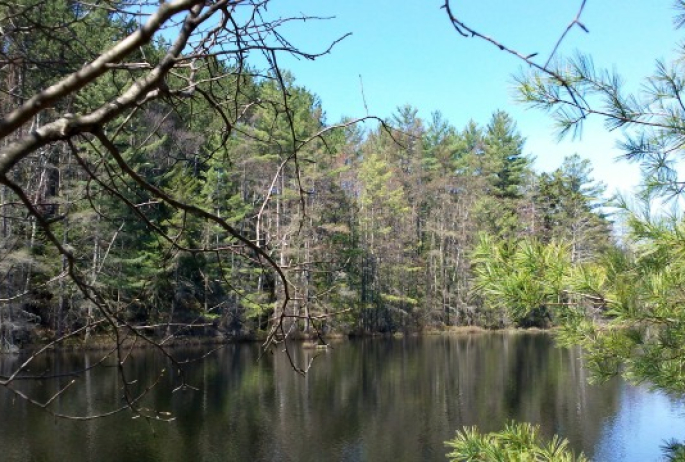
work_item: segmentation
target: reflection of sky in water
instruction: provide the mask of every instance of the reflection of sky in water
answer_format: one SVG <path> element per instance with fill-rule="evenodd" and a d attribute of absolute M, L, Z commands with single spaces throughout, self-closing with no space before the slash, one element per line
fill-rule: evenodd
<path fill-rule="evenodd" d="M 646 386 L 635 387 L 622 383 L 620 389 L 620 404 L 617 414 L 605 422 L 593 459 L 597 462 L 609 461 L 636 462 L 643 462 L 664 460 L 660 446 L 667 440 L 675 438 L 681 441 L 685 440 L 685 403 L 658 392 L 650 392 Z"/>

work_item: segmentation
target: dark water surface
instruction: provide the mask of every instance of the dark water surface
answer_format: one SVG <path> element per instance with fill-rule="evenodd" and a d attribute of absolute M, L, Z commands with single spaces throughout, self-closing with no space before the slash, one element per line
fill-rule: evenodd
<path fill-rule="evenodd" d="M 105 419 L 85 422 L 58 421 L 0 389 L 0 462 L 56 461 L 139 462 L 152 461 L 446 461 L 444 442 L 464 425 L 477 425 L 486 432 L 500 429 L 510 418 L 540 424 L 546 436 L 558 433 L 570 440 L 572 447 L 598 461 L 660 461 L 660 446 L 665 438 L 685 438 L 685 407 L 681 401 L 615 380 L 601 386 L 589 386 L 579 350 L 557 349 L 546 334 L 485 334 L 467 336 L 437 336 L 397 339 L 373 339 L 335 344 L 333 350 L 325 352 L 295 348 L 297 359 L 305 364 L 312 355 L 318 355 L 309 374 L 303 378 L 292 371 L 285 356 L 277 353 L 259 358 L 259 345 L 231 345 L 210 355 L 206 360 L 187 368 L 188 380 L 197 390 L 172 391 L 179 379 L 173 371 L 166 372 L 144 403 L 151 408 L 172 413 L 177 419 L 172 423 L 148 422 L 125 413 Z M 97 367 L 55 402 L 61 412 L 99 412 L 121 403 L 121 389 L 114 367 Z M 139 387 L 147 387 L 169 363 L 148 351 L 138 351 L 129 363 L 127 372 L 140 379 Z M 48 367 L 55 372 L 86 366 L 97 360 L 95 354 L 53 354 L 35 371 Z M 28 382 L 23 389 L 44 400 L 52 394 L 52 385 Z M 6 373 L 20 358 L 0 357 L 0 372 Z M 186 356 L 199 354 L 201 350 L 179 351 Z"/>

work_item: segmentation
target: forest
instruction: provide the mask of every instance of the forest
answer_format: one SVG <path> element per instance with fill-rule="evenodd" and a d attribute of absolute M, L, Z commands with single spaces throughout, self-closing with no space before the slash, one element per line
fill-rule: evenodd
<path fill-rule="evenodd" d="M 634 201 L 607 195 L 604 186 L 593 178 L 591 163 L 579 155 L 570 156 L 553 172 L 536 172 L 533 153 L 526 153 L 525 135 L 505 110 L 457 128 L 439 112 L 426 116 L 410 105 L 400 105 L 393 114 L 331 121 L 314 91 L 298 85 L 296 77 L 278 64 L 281 53 L 311 60 L 334 51 L 337 41 L 316 54 L 294 47 L 280 32 L 281 25 L 315 18 L 269 18 L 265 2 L 176 0 L 157 4 L 135 1 L 26 0 L 0 3 L 0 113 L 0 352 L 14 353 L 28 346 L 86 346 L 109 340 L 121 365 L 128 356 L 122 346 L 133 341 L 162 349 L 171 338 L 213 337 L 217 340 L 261 339 L 267 347 L 289 338 L 408 333 L 450 329 L 454 326 L 554 328 L 561 343 L 583 345 L 596 378 L 624 375 L 669 391 L 685 391 L 685 316 L 680 306 L 685 299 L 685 224 L 679 214 L 652 210 L 653 199 L 679 199 L 684 189 L 676 170 L 684 146 L 683 60 L 660 64 L 639 95 L 624 95 L 616 74 L 594 68 L 591 58 L 581 55 L 540 64 L 464 24 L 445 3 L 447 16 L 458 32 L 488 41 L 529 64 L 531 71 L 518 80 L 518 97 L 526 104 L 549 111 L 563 133 L 575 131 L 587 116 L 603 118 L 609 127 L 626 129 L 625 160 L 640 162 L 646 175 Z M 0 380 L 8 388 L 26 369 L 25 365 Z"/>
<path fill-rule="evenodd" d="M 286 332 L 360 334 L 417 331 L 448 326 L 548 326 L 554 322 L 545 301 L 515 314 L 489 301 L 480 264 L 492 246 L 501 245 L 501 258 L 522 245 L 551 246 L 567 255 L 570 267 L 588 263 L 611 250 L 621 252 L 613 240 L 602 185 L 593 180 L 590 162 L 572 155 L 555 172 L 536 173 L 525 150 L 525 139 L 508 113 L 496 110 L 488 120 L 456 128 L 438 112 L 423 120 L 411 106 L 401 106 L 388 119 L 357 124 L 344 120 L 330 125 L 315 94 L 299 85 L 286 71 L 264 75 L 214 58 L 197 69 L 199 98 L 163 97 L 121 118 L 108 146 L 83 136 L 46 145 L 15 163 L 1 189 L 2 300 L 0 338 L 4 350 L 70 335 L 80 339 L 112 328 L 103 324 L 102 306 L 121 323 L 160 335 L 205 333 L 212 329 L 227 337 L 248 337 L 286 320 Z M 72 72 L 84 57 L 121 33 L 120 17 L 93 13 L 83 22 L 69 2 L 50 2 L 50 15 L 42 2 L 23 19 L 30 25 L 37 15 L 55 22 L 58 33 L 48 27 L 29 37 L 18 32 L 5 37 L 3 80 L 3 113 L 9 113 L 29 96 Z M 121 68 L 38 115 L 24 131 L 47 122 L 39 119 L 64 112 L 82 114 L 122 91 L 138 69 Z M 152 42 L 139 52 L 149 61 L 162 59 L 166 44 Z M 193 213 L 188 207 L 223 219 L 240 237 L 201 213 Z M 263 267 L 265 257 L 277 265 L 282 275 Z M 112 35 L 91 35 L 94 26 Z M 50 62 L 54 56 L 64 57 L 59 67 Z M 78 49 L 66 40 L 76 33 Z M 79 27 L 58 27 L 76 20 Z M 212 104 L 222 105 L 218 115 Z"/>

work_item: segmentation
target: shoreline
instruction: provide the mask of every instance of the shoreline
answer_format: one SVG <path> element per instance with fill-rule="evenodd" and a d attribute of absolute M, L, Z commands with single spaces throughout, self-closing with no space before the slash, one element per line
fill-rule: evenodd
<path fill-rule="evenodd" d="M 554 331 L 554 327 L 545 329 L 510 327 L 494 329 L 477 326 L 451 326 L 444 328 L 433 328 L 416 331 L 399 331 L 391 333 L 360 333 L 356 332 L 346 333 L 330 333 L 320 337 L 316 334 L 298 333 L 288 337 L 289 341 L 302 344 L 303 348 L 324 348 L 330 343 L 375 338 L 392 338 L 399 339 L 407 337 L 415 337 L 445 335 L 476 335 L 496 333 L 508 333 L 512 334 L 523 333 L 550 333 Z M 168 348 L 176 348 L 225 345 L 247 343 L 257 343 L 266 341 L 266 332 L 257 332 L 249 334 L 232 336 L 212 335 L 181 335 L 157 338 L 149 337 L 145 341 L 139 337 L 130 337 L 121 341 L 121 347 L 128 349 L 142 349 L 163 347 Z M 117 342 L 111 335 L 105 334 L 92 335 L 88 341 L 81 339 L 66 339 L 60 342 L 28 343 L 11 351 L 0 351 L 0 356 L 34 353 L 42 348 L 46 348 L 46 352 L 56 352 L 101 351 L 115 348 Z"/>

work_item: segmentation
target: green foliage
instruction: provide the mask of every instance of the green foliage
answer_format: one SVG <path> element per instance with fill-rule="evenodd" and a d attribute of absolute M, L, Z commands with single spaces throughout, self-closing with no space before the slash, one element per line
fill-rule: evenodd
<path fill-rule="evenodd" d="M 565 326 L 564 339 L 580 343 L 589 351 L 591 367 L 599 378 L 609 377 L 620 372 L 628 378 L 638 382 L 646 381 L 656 388 L 679 392 L 685 391 L 685 372 L 683 368 L 685 333 L 685 317 L 682 307 L 685 302 L 685 257 L 684 225 L 682 219 L 655 219 L 630 213 L 628 222 L 630 227 L 629 240 L 635 256 L 631 258 L 617 254 L 607 255 L 600 262 L 600 267 L 585 285 L 585 289 L 591 289 L 607 303 L 603 326 L 589 321 Z"/>
<path fill-rule="evenodd" d="M 578 313 L 568 318 L 562 338 L 580 343 L 589 351 L 591 364 L 598 377 L 606 377 L 621 372 L 634 381 L 646 381 L 656 388 L 680 392 L 685 391 L 685 375 L 683 371 L 685 324 L 682 307 L 685 300 L 685 227 L 682 217 L 659 217 L 649 213 L 649 201 L 656 193 L 662 199 L 678 197 L 683 193 L 682 182 L 678 178 L 678 164 L 684 153 L 683 123 L 685 115 L 682 99 L 685 82 L 683 76 L 683 48 L 671 63 L 657 62 L 654 72 L 646 79 L 638 94 L 629 94 L 624 91 L 620 74 L 599 69 L 589 56 L 580 55 L 558 60 L 545 70 L 540 69 L 518 79 L 521 101 L 552 113 L 561 136 L 569 133 L 580 134 L 583 122 L 590 115 L 602 118 L 608 129 L 623 128 L 626 137 L 621 145 L 626 160 L 640 163 L 643 175 L 642 196 L 648 202 L 641 212 L 627 210 L 625 224 L 628 231 L 624 237 L 625 249 L 605 252 L 592 267 L 584 266 L 574 269 L 571 279 L 573 290 L 592 294 L 599 310 Z M 551 178 L 544 181 L 544 193 L 549 197 L 561 197 L 554 190 L 566 189 L 561 181 Z M 676 6 L 682 13 L 683 3 L 678 1 Z M 549 217 L 553 221 L 556 214 L 552 208 Z M 681 14 L 675 23 L 683 25 Z"/>
<path fill-rule="evenodd" d="M 662 445 L 662 449 L 664 453 L 665 457 L 668 462 L 681 462 L 685 461 L 685 444 L 674 439 L 667 441 Z"/>
<path fill-rule="evenodd" d="M 483 141 L 484 150 L 483 154 L 484 160 L 484 169 L 492 186 L 492 194 L 499 198 L 521 198 L 522 188 L 527 172 L 530 168 L 532 160 L 523 155 L 523 148 L 524 140 L 518 132 L 514 121 L 508 114 L 502 111 L 496 111 L 493 115 L 485 130 Z"/>
<path fill-rule="evenodd" d="M 485 299 L 487 305 L 505 311 L 520 325 L 545 325 L 551 318 L 551 307 L 560 304 L 564 296 L 564 280 L 570 268 L 570 256 L 568 246 L 555 242 L 544 244 L 536 240 L 525 239 L 515 243 L 504 241 L 495 241 L 490 235 L 481 235 L 472 257 L 476 279 L 476 289 Z"/>
<path fill-rule="evenodd" d="M 550 442 L 545 442 L 539 434 L 539 427 L 526 423 L 507 423 L 504 430 L 487 434 L 482 434 L 474 427 L 466 427 L 457 433 L 455 438 L 446 442 L 447 446 L 453 450 L 446 455 L 451 462 L 501 461 L 542 462 L 587 462 L 586 458 L 581 454 L 577 456 L 569 449 L 567 440 L 562 439 L 555 435 Z"/>
<path fill-rule="evenodd" d="M 631 252 L 616 248 L 606 252 L 594 261 L 572 265 L 569 245 L 553 241 L 546 244 L 536 240 L 524 239 L 518 242 L 498 241 L 487 235 L 482 235 L 472 255 L 477 290 L 488 306 L 501 310 L 521 325 L 540 324 L 551 318 L 562 325 L 557 338 L 563 344 L 581 344 L 587 351 L 588 364 L 597 381 L 620 373 L 636 382 L 646 381 L 656 388 L 679 392 L 685 391 L 685 346 L 685 315 L 682 308 L 685 303 L 685 225 L 681 219 L 641 219 L 632 213 L 629 220 Z"/>
<path fill-rule="evenodd" d="M 553 238 L 562 239 L 570 243 L 572 254 L 573 262 L 591 259 L 600 252 L 610 247 L 609 222 L 600 209 L 606 205 L 602 197 L 606 189 L 601 183 L 597 183 L 591 178 L 592 171 L 589 161 L 581 159 L 577 154 L 565 158 L 563 165 L 552 173 L 542 173 L 539 178 L 534 199 L 539 227 L 538 235 L 547 242 Z"/>

